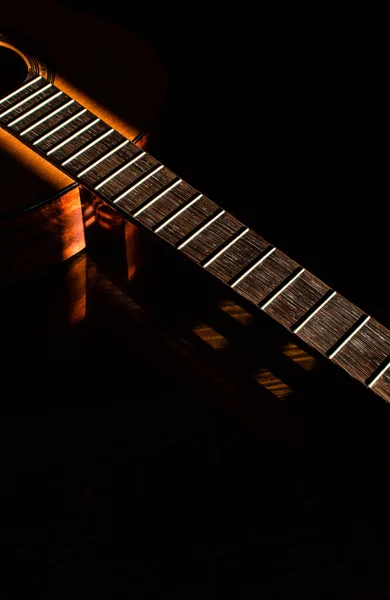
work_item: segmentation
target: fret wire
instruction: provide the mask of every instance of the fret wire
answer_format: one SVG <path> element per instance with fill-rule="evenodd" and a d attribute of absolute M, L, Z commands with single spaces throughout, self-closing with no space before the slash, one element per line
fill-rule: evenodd
<path fill-rule="evenodd" d="M 378 369 L 374 371 L 374 372 L 365 382 L 368 388 L 372 388 L 376 382 L 380 379 L 389 368 L 390 366 L 390 355 L 379 367 Z"/>
<path fill-rule="evenodd" d="M 6 102 L 8 100 L 22 91 L 35 83 L 43 77 L 39 76 L 36 77 L 25 84 L 24 85 L 0 100 L 0 103 Z"/>
<path fill-rule="evenodd" d="M 66 108 L 71 104 L 76 102 L 72 99 L 67 102 L 59 107 L 58 107 L 47 115 L 35 123 L 20 132 L 19 133 L 20 137 L 26 134 L 47 120 Z"/>
<path fill-rule="evenodd" d="M 0 114 L 0 118 L 2 118 L 11 112 L 15 110 L 41 93 L 50 87 L 52 87 L 52 83 L 50 83 L 40 88 L 24 99 L 17 103 Z"/>
<path fill-rule="evenodd" d="M 151 206 L 158 200 L 160 199 L 170 191 L 173 189 L 182 182 L 182 179 L 177 179 L 172 183 L 168 186 L 168 187 L 144 204 L 143 206 L 132 213 L 132 216 L 136 217 L 140 214 L 145 210 Z"/>
<path fill-rule="evenodd" d="M 56 98 L 60 96 L 60 95 L 64 92 L 60 91 L 52 96 L 51 96 L 47 99 L 46 99 L 33 108 L 24 113 L 18 117 L 14 120 L 7 124 L 7 127 L 10 127 L 29 116 Z"/>
<path fill-rule="evenodd" d="M 55 152 L 65 145 L 67 144 L 87 130 L 100 121 L 100 118 L 96 118 L 95 120 L 90 123 L 89 123 L 69 137 L 64 140 L 55 146 L 47 152 L 46 151 L 47 156 Z"/>
<path fill-rule="evenodd" d="M 141 151 L 130 159 L 124 164 L 118 168 L 110 175 L 99 182 L 94 188 L 95 191 L 99 189 L 124 170 L 130 166 L 141 158 L 146 155 L 146 151 Z"/>
<path fill-rule="evenodd" d="M 102 134 L 96 139 L 90 142 L 88 145 L 83 148 L 79 150 L 69 157 L 63 162 L 62 161 L 61 166 L 64 166 L 88 150 L 103 139 L 115 131 L 114 129 L 110 129 Z"/>
<path fill-rule="evenodd" d="M 216 253 L 211 257 L 199 263 L 205 268 L 213 262 L 220 256 L 230 247 L 238 241 L 238 240 L 249 232 L 249 228 L 244 228 L 244 229 L 236 233 L 220 247 Z"/>
<path fill-rule="evenodd" d="M 118 196 L 111 201 L 115 204 L 116 203 L 126 196 L 140 185 L 143 183 L 159 171 L 164 168 L 164 165 L 158 165 L 152 169 L 142 177 L 139 179 L 133 184 L 127 188 Z"/>
<path fill-rule="evenodd" d="M 358 332 L 369 320 L 371 316 L 363 315 L 354 325 L 349 331 L 344 340 L 344 336 L 326 353 L 328 358 L 332 359 Z"/>
<path fill-rule="evenodd" d="M 192 205 L 196 202 L 203 197 L 203 194 L 199 194 L 192 198 L 191 198 L 183 205 L 174 210 L 172 214 L 170 215 L 156 226 L 152 229 L 156 233 L 160 231 L 164 228 Z"/>
<path fill-rule="evenodd" d="M 286 278 L 282 283 L 280 288 L 273 292 L 271 296 L 260 303 L 258 306 L 263 310 L 270 304 L 298 278 L 302 275 L 306 268 L 299 268 Z"/>
<path fill-rule="evenodd" d="M 256 262 L 250 266 L 245 270 L 236 276 L 232 278 L 228 284 L 232 289 L 237 285 L 258 266 L 276 250 L 276 247 L 272 246 L 267 248 L 260 258 L 256 260 Z"/>
<path fill-rule="evenodd" d="M 66 120 L 62 123 L 57 126 L 53 129 L 49 131 L 45 134 L 40 137 L 33 142 L 33 145 L 37 145 L 56 132 L 67 125 L 71 122 L 76 119 L 87 111 L 86 107 L 77 113 Z"/>
<path fill-rule="evenodd" d="M 180 251 L 183 247 L 184 247 L 198 235 L 204 230 L 208 227 L 216 220 L 226 212 L 223 208 L 217 214 L 208 219 L 206 223 L 202 224 L 197 228 L 195 230 L 185 241 L 176 246 Z"/>
<path fill-rule="evenodd" d="M 128 141 L 130 140 L 125 140 L 112 149 L 109 150 L 105 153 L 99 158 L 93 162 L 87 167 L 78 173 L 77 176 L 79 178 L 88 172 L 99 164 L 104 160 L 116 152 L 130 142 Z"/>
<path fill-rule="evenodd" d="M 350 329 L 326 354 L 331 360 L 347 344 L 370 319 L 369 315 L 362 315 Z M 309 309 L 303 317 L 299 319 L 291 329 L 292 333 L 296 333 L 302 328 L 336 295 L 336 291 L 328 290 L 321 300 Z M 213 216 L 207 218 L 198 226 L 180 243 L 175 244 L 177 249 L 183 248 L 227 211 L 222 209 Z M 300 267 L 283 281 L 280 287 L 258 305 L 261 309 L 265 308 L 306 270 Z M 160 231 L 204 195 L 200 194 L 189 199 L 153 228 L 154 233 Z M 253 270 L 275 251 L 276 247 L 269 247 L 263 255 L 241 273 L 232 278 L 228 284 L 232 288 L 238 285 Z M 365 385 L 369 388 L 374 386 L 390 367 L 390 355 L 379 366 L 365 381 Z M 200 263 L 205 267 L 215 260 L 242 236 L 249 232 L 249 227 L 238 233 L 231 239 L 220 247 L 216 254 Z M 158 165 L 117 196 L 112 202 L 116 203 L 165 166 Z M 62 94 L 59 90 L 55 95 L 42 101 L 35 107 L 28 110 L 3 127 L 10 127 L 32 114 Z M 49 83 L 1 113 L 0 119 L 19 108 L 53 85 Z M 30 146 L 38 144 L 86 112 L 85 108 L 33 142 L 29 142 Z M 18 132 L 18 136 L 22 136 L 50 118 L 74 102 L 71 98 L 70 100 L 24 130 Z M 126 140 L 118 146 L 106 152 L 99 158 L 80 172 L 77 177 L 88 172 L 122 147 L 130 142 Z M 46 155 L 51 154 L 77 137 L 101 120 L 98 118 L 47 152 Z M 131 215 L 136 216 L 145 210 L 171 189 L 180 183 L 180 179 L 148 201 L 144 206 L 135 210 Z M 93 188 L 97 189 L 147 153 L 142 152 Z M 39 75 L 1 100 L 0 105 L 42 79 Z M 115 130 L 112 129 L 71 156 L 61 164 L 66 164 L 84 152 Z M 217 206 L 216 211 L 221 208 Z"/>
<path fill-rule="evenodd" d="M 324 296 L 318 305 L 308 311 L 305 318 L 297 324 L 291 328 L 293 333 L 297 333 L 303 326 L 307 324 L 307 322 L 313 318 L 315 314 L 321 310 L 336 294 L 336 291 L 329 290 Z"/>

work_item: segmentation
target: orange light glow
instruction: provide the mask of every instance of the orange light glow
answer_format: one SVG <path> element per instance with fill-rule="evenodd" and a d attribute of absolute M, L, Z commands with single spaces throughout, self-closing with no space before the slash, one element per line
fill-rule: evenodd
<path fill-rule="evenodd" d="M 193 329 L 193 333 L 214 349 L 219 350 L 228 347 L 228 340 L 223 336 L 208 325 L 204 323 L 200 323 Z"/>
<path fill-rule="evenodd" d="M 280 379 L 268 370 L 264 368 L 259 368 L 257 372 L 253 374 L 253 378 L 261 385 L 279 399 L 285 399 L 293 393 L 293 389 Z"/>

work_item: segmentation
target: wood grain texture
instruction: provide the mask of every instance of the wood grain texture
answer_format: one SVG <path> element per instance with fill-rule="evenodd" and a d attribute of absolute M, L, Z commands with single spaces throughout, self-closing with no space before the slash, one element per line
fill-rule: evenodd
<path fill-rule="evenodd" d="M 382 325 L 371 320 L 359 329 L 363 313 L 359 308 L 332 290 L 279 249 L 267 252 L 271 245 L 252 232 L 233 216 L 196 190 L 181 182 L 178 176 L 147 153 L 140 154 L 138 148 L 130 142 L 114 153 L 79 178 L 83 185 L 117 210 L 129 222 L 156 230 L 156 237 L 174 247 L 195 264 L 209 267 L 214 264 L 209 273 L 233 287 L 237 294 L 257 307 L 262 308 L 281 324 L 293 331 L 312 348 L 327 356 L 330 350 L 340 345 L 340 349 L 332 360 L 354 378 L 366 384 L 370 377 L 390 355 L 390 334 Z M 77 177 L 77 171 L 73 161 L 65 162 L 75 152 L 81 153 L 109 129 L 102 120 L 95 123 L 96 115 L 86 110 L 79 119 L 74 119 L 71 132 L 64 127 L 45 138 L 44 145 L 36 144 L 35 149 L 70 176 Z M 7 104 L 7 119 L 13 114 L 12 106 L 19 106 L 26 94 L 24 89 Z M 387 379 L 370 388 L 384 399 L 388 399 Z M 158 224 L 163 223 L 167 220 L 166 226 L 155 229 Z M 95 162 L 98 155 L 94 154 L 91 160 Z M 189 205 L 190 198 L 197 199 Z M 3 128 L 9 122 L 2 121 Z M 108 150 L 104 146 L 102 154 Z"/>
<path fill-rule="evenodd" d="M 323 353 L 325 353 L 347 332 L 358 319 L 362 316 L 363 312 L 346 299 L 337 293 L 321 310 L 310 319 L 310 321 L 299 330 L 298 335 L 305 341 Z"/>
<path fill-rule="evenodd" d="M 292 328 L 301 318 L 305 316 L 308 312 L 325 294 L 330 289 L 325 284 L 311 273 L 306 271 L 296 280 L 295 280 L 285 292 L 267 307 L 264 311 L 278 321 L 287 328 Z"/>
<path fill-rule="evenodd" d="M 244 237 L 238 240 L 235 244 L 219 257 L 210 265 L 206 267 L 207 271 L 214 275 L 224 283 L 228 283 L 233 282 L 233 279 L 243 273 L 250 265 L 258 260 L 269 245 L 264 239 L 253 231 L 249 231 Z"/>
<path fill-rule="evenodd" d="M 21 277 L 35 273 L 43 268 L 63 262 L 85 248 L 84 224 L 81 205 L 80 194 L 78 187 L 74 187 L 66 193 L 62 194 L 56 199 L 17 217 L 0 219 L 0 264 L 1 282 L 15 281 Z"/>
<path fill-rule="evenodd" d="M 186 182 L 181 181 L 180 184 L 166 194 L 160 201 L 149 208 L 142 214 L 137 217 L 138 221 L 147 227 L 153 230 L 162 228 L 177 217 L 179 213 L 186 210 L 198 196 L 195 189 Z"/>
<path fill-rule="evenodd" d="M 80 8 L 66 6 L 61 3 L 43 0 L 33 3 L 22 0 L 18 4 L 12 3 L 2 6 L 0 28 L 12 37 L 15 33 L 15 43 L 11 44 L 12 52 L 4 41 L 0 41 L 0 48 L 14 56 L 27 71 L 23 56 L 28 55 L 39 68 L 39 72 L 46 81 L 49 72 L 51 81 L 55 78 L 56 87 L 95 112 L 122 135 L 134 140 L 142 131 L 148 131 L 160 109 L 166 93 L 166 71 L 162 61 L 150 43 L 120 25 L 109 24 L 105 20 L 87 13 Z M 8 176 L 0 179 L 0 191 L 1 199 L 0 214 L 12 213 L 27 206 L 51 199 L 75 181 L 23 144 L 4 129 L 0 129 L 0 162 Z M 142 55 L 141 63 L 134 61 L 130 73 L 128 56 Z M 34 119 L 32 114 L 26 122 L 15 124 L 15 130 L 19 130 Z M 49 104 L 51 108 L 58 107 L 62 101 L 60 96 Z M 42 135 L 48 130 L 44 124 L 36 130 Z M 43 108 L 33 116 L 43 116 L 47 108 Z M 66 109 L 64 114 L 72 114 L 72 110 Z M 121 89 L 126 90 L 126 94 L 119 93 Z M 1 80 L 9 86 L 10 81 Z M 48 63 L 44 66 L 41 59 Z"/>
<path fill-rule="evenodd" d="M 242 223 L 228 213 L 224 213 L 221 217 L 216 220 L 208 227 L 201 232 L 183 248 L 183 253 L 196 262 L 199 263 L 207 258 L 212 258 L 214 252 L 218 251 L 220 247 L 230 239 L 232 235 L 236 233 L 242 229 Z"/>
<path fill-rule="evenodd" d="M 171 222 L 160 232 L 157 233 L 158 237 L 174 246 L 185 240 L 197 227 L 201 227 L 204 223 L 206 219 L 211 218 L 220 209 L 217 205 L 206 197 L 202 196 L 196 203 L 192 205 L 184 212 Z"/>
<path fill-rule="evenodd" d="M 373 385 L 372 390 L 388 402 L 390 402 L 390 370 L 388 367 L 387 369 L 377 382 Z"/>
<path fill-rule="evenodd" d="M 254 304 L 258 304 L 279 285 L 298 267 L 298 264 L 282 252 L 277 249 L 274 253 L 267 258 L 259 267 L 255 269 L 236 286 L 235 290 Z"/>
<path fill-rule="evenodd" d="M 354 377 L 363 382 L 367 380 L 372 373 L 390 356 L 390 332 L 374 319 L 370 319 L 357 333 L 346 346 L 340 350 L 333 360 L 337 364 L 343 368 Z"/>

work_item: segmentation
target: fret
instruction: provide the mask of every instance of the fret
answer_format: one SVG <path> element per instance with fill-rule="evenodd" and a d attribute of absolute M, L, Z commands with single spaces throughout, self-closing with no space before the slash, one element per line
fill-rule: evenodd
<path fill-rule="evenodd" d="M 322 299 L 315 304 L 305 315 L 305 316 L 298 321 L 291 329 L 293 333 L 297 333 L 305 326 L 309 323 L 309 322 L 337 293 L 333 290 L 328 290 L 325 294 Z"/>
<path fill-rule="evenodd" d="M 257 305 L 263 310 L 268 306 L 281 294 L 299 277 L 302 275 L 305 270 L 304 268 L 298 268 L 292 273 L 274 290 L 261 302 Z"/>
<path fill-rule="evenodd" d="M 137 221 L 154 231 L 158 229 L 160 231 L 187 209 L 190 205 L 195 203 L 195 197 L 199 198 L 203 195 L 199 195 L 194 188 L 183 181 L 182 181 L 167 193 L 159 202 L 155 203 L 137 217 Z M 175 174 L 173 174 L 160 183 L 163 185 L 175 180 Z M 163 176 L 167 175 L 167 170 L 159 172 L 156 178 L 163 180 Z"/>
<path fill-rule="evenodd" d="M 62 91 L 60 91 L 50 96 L 26 112 L 23 113 L 15 119 L 8 123 L 6 127 L 14 127 L 18 123 L 23 120 L 24 120 L 44 107 L 49 103 L 56 99 L 63 94 Z"/>
<path fill-rule="evenodd" d="M 107 159 L 100 162 L 97 167 L 89 170 L 82 176 L 82 183 L 95 193 L 103 193 L 108 199 L 116 195 L 124 184 L 120 183 L 126 175 L 119 172 L 118 182 L 114 174 L 118 175 L 117 170 L 124 166 L 126 173 L 127 163 L 137 156 L 136 161 L 141 160 L 145 157 L 145 152 L 129 140 L 119 148 L 119 146 L 124 139 L 117 131 L 119 137 L 113 138 L 114 143 L 113 147 L 118 146 L 116 150 L 109 155 Z M 99 191 L 94 188 L 106 180 L 105 184 L 99 187 Z"/>
<path fill-rule="evenodd" d="M 369 388 L 373 387 L 389 368 L 390 366 L 390 355 L 373 373 L 372 375 L 368 377 L 365 383 Z"/>
<path fill-rule="evenodd" d="M 177 207 L 172 211 L 163 219 L 161 220 L 154 226 L 153 231 L 156 233 L 160 231 L 191 206 L 200 199 L 202 198 L 203 194 L 195 194 L 195 196 L 190 198 L 185 202 Z"/>
<path fill-rule="evenodd" d="M 20 137 L 24 136 L 23 142 L 34 145 L 32 144 L 46 134 L 50 135 L 57 126 L 62 124 L 68 119 L 76 114 L 82 108 L 73 100 L 71 101 L 67 101 L 60 105 L 51 112 L 50 111 L 37 120 L 30 124 L 25 130 L 23 129 L 17 132 Z"/>
<path fill-rule="evenodd" d="M 82 154 L 92 148 L 93 146 L 101 141 L 109 135 L 114 132 L 114 129 L 109 129 L 103 133 L 95 139 L 87 144 L 87 146 L 83 147 L 84 148 L 78 150 L 61 163 L 61 166 L 64 166 L 73 161 Z"/>
<path fill-rule="evenodd" d="M 53 159 L 57 164 L 62 166 L 64 162 L 63 170 L 71 176 L 74 176 L 75 168 L 75 164 L 73 160 L 67 163 L 67 159 L 71 158 L 75 161 L 81 160 L 84 152 L 92 151 L 94 146 L 92 144 L 99 139 L 101 135 L 109 131 L 105 123 L 100 120 L 96 122 L 82 123 L 80 129 L 71 135 L 62 138 L 61 147 L 54 153 Z M 104 140 L 96 142 L 104 145 Z"/>
<path fill-rule="evenodd" d="M 357 334 L 360 329 L 367 323 L 371 316 L 363 315 L 352 327 L 331 349 L 326 352 L 328 358 L 332 359 L 344 346 L 346 344 L 351 340 L 353 336 Z"/>
<path fill-rule="evenodd" d="M 140 185 L 151 177 L 155 174 L 165 166 L 160 164 L 153 167 L 145 174 L 140 177 L 133 183 L 129 186 L 124 189 L 119 195 L 112 199 L 112 203 L 116 204 L 126 196 L 127 196 Z"/>
<path fill-rule="evenodd" d="M 37 121 L 30 125 L 26 128 L 18 132 L 20 136 L 23 136 L 30 132 L 45 122 L 49 119 L 53 117 L 75 102 L 72 98 L 66 102 L 53 110 Z"/>
<path fill-rule="evenodd" d="M 19 88 L 0 100 L 0 104 L 2 104 L 6 103 L 12 98 L 20 94 L 28 88 L 35 84 L 43 79 L 41 76 L 37 76 L 32 78 Z"/>
<path fill-rule="evenodd" d="M 8 108 L 0 114 L 0 118 L 4 120 L 4 117 L 17 110 L 29 102 L 48 89 L 52 87 L 51 83 L 39 88 L 31 93 L 26 97 L 15 104 L 13 104 Z"/>
<path fill-rule="evenodd" d="M 85 108 L 80 110 L 64 121 L 52 129 L 50 129 L 43 135 L 37 138 L 33 143 L 34 146 L 40 144 L 59 131 L 66 127 L 80 117 L 88 112 Z"/>
<path fill-rule="evenodd" d="M 86 143 L 80 146 L 80 140 L 73 142 L 75 151 L 72 159 L 66 165 L 66 170 L 73 178 L 77 178 L 77 174 L 89 166 L 89 165 L 108 153 L 114 148 L 121 144 L 124 140 L 123 136 L 111 128 L 107 128 L 105 123 L 101 121 L 95 125 L 86 133 L 82 135 L 81 141 L 84 139 Z M 102 160 L 99 167 L 95 172 L 90 169 L 86 174 L 86 177 L 82 179 L 83 183 L 87 176 L 96 177 L 104 168 Z M 71 158 L 71 154 L 68 149 L 68 155 L 64 157 L 66 159 Z"/>
<path fill-rule="evenodd" d="M 232 247 L 229 247 L 210 264 L 205 267 L 211 274 L 230 287 L 234 287 L 265 259 L 264 252 L 270 249 L 269 243 L 253 231 L 249 230 L 245 235 L 237 240 Z M 274 248 L 270 253 L 276 249 Z"/>
<path fill-rule="evenodd" d="M 295 272 L 299 265 L 278 249 L 276 249 L 264 260 L 235 286 L 235 290 L 241 295 L 254 304 L 259 305 Z"/>
<path fill-rule="evenodd" d="M 2 126 L 31 147 L 35 147 L 53 164 L 62 167 L 91 191 L 98 192 L 99 197 L 113 205 L 132 222 L 147 226 L 163 241 L 173 246 L 250 302 L 295 334 L 382 398 L 390 403 L 390 331 L 339 294 L 187 183 L 85 108 L 41 77 L 30 74 L 22 87 L 0 100 Z"/>
<path fill-rule="evenodd" d="M 191 239 L 180 240 L 180 249 L 185 247 L 183 252 L 190 258 L 204 267 L 208 263 L 212 264 L 213 260 L 217 258 L 217 254 L 223 255 L 224 248 L 227 251 L 230 242 L 234 242 L 234 238 L 239 234 L 242 234 L 243 229 L 246 229 L 241 222 L 225 211 L 217 218 L 208 223 L 207 227 L 203 227 L 207 221 L 199 225 L 200 230 L 194 235 L 195 231 L 190 232 Z M 219 206 L 217 210 L 221 210 Z"/>
<path fill-rule="evenodd" d="M 386 401 L 390 403 L 390 371 L 388 367 L 383 374 L 382 373 L 379 379 L 369 388 L 376 394 L 382 398 Z"/>
<path fill-rule="evenodd" d="M 350 332 L 357 320 L 363 317 L 363 312 L 349 301 L 339 294 L 335 293 L 325 305 L 321 306 L 320 311 L 311 317 L 310 321 L 305 323 L 298 331 L 299 335 L 302 339 L 325 355 L 346 335 Z M 336 360 L 341 351 L 335 357 Z"/>
<path fill-rule="evenodd" d="M 283 326 L 296 332 L 321 308 L 321 304 L 323 300 L 328 301 L 326 294 L 332 293 L 330 288 L 306 269 L 301 276 L 292 282 L 290 286 L 268 306 L 264 309 L 267 314 L 279 322 Z"/>
<path fill-rule="evenodd" d="M 108 150 L 102 155 L 94 161 L 88 165 L 85 169 L 77 173 L 77 179 L 82 177 L 91 170 L 95 168 L 103 161 L 104 161 L 117 151 L 122 148 L 129 143 L 129 140 L 125 139 L 114 147 Z"/>
<path fill-rule="evenodd" d="M 206 268 L 237 242 L 238 240 L 249 232 L 249 228 L 245 227 L 236 233 L 228 240 L 218 249 L 209 257 L 201 262 L 201 266 Z"/>
<path fill-rule="evenodd" d="M 218 209 L 216 213 L 207 218 L 204 222 L 193 230 L 188 236 L 184 238 L 184 240 L 179 242 L 176 247 L 180 250 L 184 247 L 196 237 L 203 231 L 208 228 L 211 224 L 222 216 L 226 211 L 222 209 Z"/>
<path fill-rule="evenodd" d="M 179 214 L 157 233 L 157 237 L 176 247 L 183 241 L 193 233 L 195 229 L 202 226 L 207 218 L 211 218 L 215 216 L 216 211 L 220 210 L 220 207 L 203 195 L 197 201 Z"/>
<path fill-rule="evenodd" d="M 231 278 L 229 282 L 227 282 L 230 287 L 233 288 L 237 285 L 248 275 L 255 269 L 267 258 L 276 250 L 276 247 L 268 245 L 262 253 L 260 257 L 256 257 L 256 259 L 251 261 L 245 268 L 244 270 L 239 272 L 238 274 Z"/>
<path fill-rule="evenodd" d="M 169 184 L 160 192 L 156 194 L 146 201 L 142 206 L 132 213 L 132 216 L 137 217 L 143 212 L 152 206 L 155 202 L 159 200 L 183 181 L 178 177 L 174 182 Z"/>
<path fill-rule="evenodd" d="M 173 195 L 180 186 L 177 176 L 171 171 L 155 161 L 153 162 L 142 160 L 141 163 L 137 163 L 138 173 L 134 171 L 131 175 L 131 179 L 128 179 L 127 185 L 120 193 L 123 197 L 115 203 L 118 207 L 128 215 L 134 217 L 137 223 L 145 224 L 144 216 L 157 207 L 164 204 L 172 193 Z M 140 212 L 136 218 L 134 214 Z M 149 204 L 148 208 L 145 206 Z"/>
<path fill-rule="evenodd" d="M 39 136 L 38 129 L 32 133 L 32 126 L 41 122 L 48 114 L 64 104 L 66 100 L 66 96 L 62 93 L 57 95 L 55 87 L 51 87 L 45 94 L 37 98 L 35 102 L 30 102 L 28 106 L 24 107 L 15 114 L 9 115 L 9 119 L 7 121 L 7 127 L 12 130 L 12 132 L 18 135 L 23 131 L 29 128 L 31 133 L 28 135 L 28 139 L 35 139 Z M 47 131 L 48 125 L 45 127 L 41 126 L 40 130 L 42 134 Z"/>
<path fill-rule="evenodd" d="M 93 187 L 96 192 L 98 190 L 120 174 L 121 173 L 132 165 L 137 161 L 142 158 L 146 155 L 146 151 L 140 151 L 134 156 L 133 156 L 118 168 L 113 171 L 110 175 L 101 180 L 98 184 Z"/>
<path fill-rule="evenodd" d="M 341 367 L 356 379 L 364 383 L 368 382 L 368 386 L 371 382 L 371 378 L 375 379 L 381 369 L 385 366 L 390 354 L 390 331 L 385 328 L 379 323 L 375 319 L 371 318 L 336 355 L 331 361 Z"/>
<path fill-rule="evenodd" d="M 46 152 L 48 156 L 56 152 L 65 145 L 68 144 L 74 139 L 78 137 L 94 125 L 100 121 L 100 118 L 97 118 L 92 121 L 91 122 L 86 124 L 86 125 L 69 136 L 68 136 L 62 141 L 57 144 Z"/>

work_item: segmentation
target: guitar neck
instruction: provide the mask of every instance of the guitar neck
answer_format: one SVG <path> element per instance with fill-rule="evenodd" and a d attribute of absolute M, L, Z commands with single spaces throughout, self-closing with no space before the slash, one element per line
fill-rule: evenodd
<path fill-rule="evenodd" d="M 23 85 L 0 101 L 0 125 L 48 161 L 115 209 L 127 220 L 150 231 L 161 242 L 174 248 L 247 301 L 268 315 L 383 399 L 390 403 L 390 331 L 255 232 L 197 190 L 68 95 L 31 70 Z"/>

